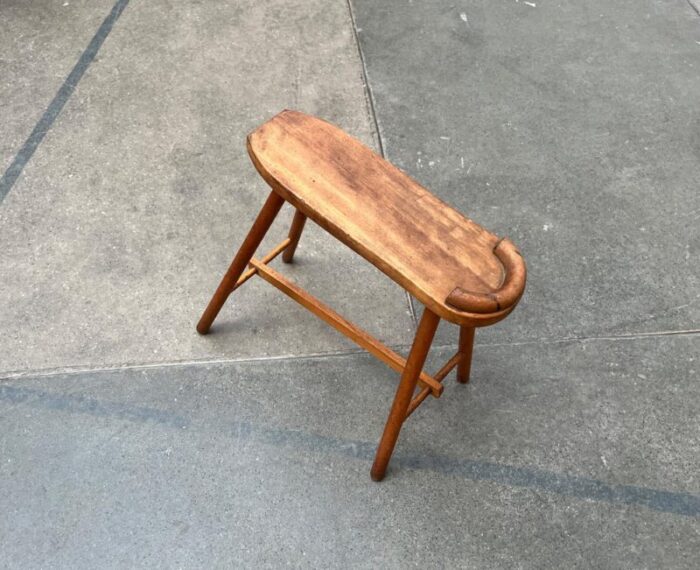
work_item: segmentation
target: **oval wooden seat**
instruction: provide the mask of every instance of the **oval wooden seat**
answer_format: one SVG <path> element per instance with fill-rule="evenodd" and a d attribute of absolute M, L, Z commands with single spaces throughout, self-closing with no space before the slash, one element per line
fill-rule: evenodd
<path fill-rule="evenodd" d="M 461 325 L 484 326 L 502 319 L 515 307 L 525 288 L 526 271 L 524 262 L 513 244 L 489 232 L 437 198 L 410 177 L 340 129 L 322 120 L 299 112 L 286 110 L 248 135 L 248 151 L 257 169 L 276 193 L 397 282 L 440 317 Z"/>

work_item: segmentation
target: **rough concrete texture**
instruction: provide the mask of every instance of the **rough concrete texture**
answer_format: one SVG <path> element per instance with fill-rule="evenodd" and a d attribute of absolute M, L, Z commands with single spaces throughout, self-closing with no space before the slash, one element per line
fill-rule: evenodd
<path fill-rule="evenodd" d="M 372 456 L 395 385 L 396 375 L 365 355 L 228 364 L 144 368 L 96 373 L 14 378 L 0 384 L 0 426 L 5 440 L 0 471 L 0 495 L 4 500 L 0 557 L 13 567 L 248 567 L 525 568 L 694 568 L 700 548 L 700 497 L 698 428 L 697 336 L 654 339 L 543 344 L 534 346 L 481 347 L 470 386 L 457 385 L 451 375 L 443 399 L 430 401 L 408 421 L 387 480 L 378 486 L 367 477 Z M 444 349 L 433 354 L 433 367 L 450 355 Z"/>
<path fill-rule="evenodd" d="M 527 293 L 519 308 L 504 324 L 481 332 L 490 342 L 700 329 L 700 203 L 700 143 L 697 113 L 699 107 L 700 31 L 698 16 L 686 2 L 645 0 L 632 2 L 542 2 L 488 1 L 422 2 L 355 0 L 353 4 L 386 155 L 451 204 L 496 233 L 510 236 L 522 249 L 530 269 Z M 440 337 L 454 341 L 452 332 Z"/>
<path fill-rule="evenodd" d="M 477 568 L 695 568 L 700 555 L 699 332 L 700 169 L 697 112 L 700 101 L 700 21 L 691 1 L 583 2 L 338 0 L 180 3 L 130 0 L 0 206 L 0 568 L 242 567 Z M 371 483 L 369 468 L 395 390 L 396 376 L 264 283 L 254 279 L 232 297 L 208 337 L 197 337 L 193 326 L 268 192 L 244 153 L 244 134 L 285 106 L 298 108 L 332 120 L 377 148 L 375 122 L 388 158 L 477 221 L 520 244 L 530 267 L 529 289 L 519 308 L 500 325 L 478 332 L 471 384 L 458 386 L 450 375 L 442 399 L 429 399 L 407 422 L 385 482 Z M 12 160 L 109 11 L 110 3 L 66 1 L 23 3 L 0 0 L 0 112 L 3 167 Z M 283 269 L 340 311 L 404 352 L 409 347 L 415 323 L 402 290 L 312 225 L 303 235 L 295 265 Z M 433 372 L 455 351 L 456 329 L 442 327 L 428 365 Z M 265 246 L 284 236 L 292 214 L 285 209 Z M 366 103 L 362 54 L 374 107 Z"/>
<path fill-rule="evenodd" d="M 193 327 L 269 191 L 248 160 L 244 144 L 246 133 L 281 109 L 289 106 L 325 116 L 372 145 L 372 139 L 358 54 L 346 2 L 285 2 L 175 5 L 156 1 L 129 4 L 64 110 L 0 208 L 0 267 L 0 320 L 4 328 L 0 354 L 1 370 L 327 352 L 349 349 L 353 346 L 264 283 L 251 283 L 236 293 L 221 315 L 216 335 L 198 337 Z M 346 315 L 363 323 L 383 340 L 393 344 L 410 343 L 413 325 L 404 293 L 353 253 L 310 227 L 299 248 L 299 281 L 312 283 L 314 292 Z M 291 211 L 285 211 L 265 245 L 269 248 L 286 234 Z M 348 276 L 339 288 L 338 275 Z"/>
<path fill-rule="evenodd" d="M 0 6 L 3 32 L 0 36 L 0 134 L 0 168 L 4 171 L 27 138 L 54 95 L 113 4 L 112 0 L 34 0 L 30 2 L 19 0 L 2 0 Z"/>

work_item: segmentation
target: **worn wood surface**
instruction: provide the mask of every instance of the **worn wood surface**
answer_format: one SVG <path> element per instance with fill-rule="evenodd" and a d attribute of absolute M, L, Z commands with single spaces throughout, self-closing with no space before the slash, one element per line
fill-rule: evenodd
<path fill-rule="evenodd" d="M 271 187 L 299 210 L 380 269 L 438 315 L 452 322 L 477 326 L 491 324 L 506 316 L 515 305 L 524 287 L 524 279 L 516 284 L 516 295 L 509 295 L 512 305 L 493 311 L 485 311 L 479 302 L 483 296 L 493 295 L 506 281 L 504 265 L 493 252 L 500 239 L 438 199 L 410 177 L 338 128 L 319 119 L 294 111 L 284 111 L 248 135 L 248 149 L 255 166 Z M 456 289 L 462 293 L 456 307 L 445 302 Z M 476 299 L 473 312 L 469 310 L 471 299 Z"/>

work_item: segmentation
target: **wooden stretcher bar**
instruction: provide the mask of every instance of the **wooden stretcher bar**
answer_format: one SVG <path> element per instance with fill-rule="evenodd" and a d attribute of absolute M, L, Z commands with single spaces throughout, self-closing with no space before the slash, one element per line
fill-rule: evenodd
<path fill-rule="evenodd" d="M 288 238 L 260 260 L 252 258 L 249 263 L 251 269 L 241 276 L 236 284 L 235 288 L 239 287 L 246 280 L 256 274 L 320 318 L 325 322 L 396 371 L 403 372 L 407 360 L 365 331 L 343 317 L 324 303 L 301 288 L 267 265 L 273 259 L 283 251 L 290 241 Z M 440 382 L 426 373 L 421 371 L 418 381 L 419 386 L 438 399 L 442 393 L 444 388 Z"/>
<path fill-rule="evenodd" d="M 458 365 L 463 358 L 463 354 L 457 353 L 432 377 L 437 381 L 441 383 L 451 370 Z M 414 412 L 427 397 L 430 393 L 429 389 L 426 387 L 421 390 L 417 396 L 412 399 L 405 416 L 407 418 Z"/>

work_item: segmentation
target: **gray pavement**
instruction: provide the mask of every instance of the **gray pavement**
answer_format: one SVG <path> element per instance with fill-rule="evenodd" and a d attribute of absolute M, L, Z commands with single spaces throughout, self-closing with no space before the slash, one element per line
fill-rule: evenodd
<path fill-rule="evenodd" d="M 700 351 L 700 157 L 697 111 L 700 107 L 700 15 L 686 1 L 592 2 L 307 0 L 223 3 L 0 1 L 0 115 L 4 197 L 0 212 L 0 568 L 183 567 L 695 568 L 700 557 L 700 437 L 698 367 Z M 478 332 L 472 383 L 462 387 L 449 377 L 443 398 L 426 402 L 407 422 L 385 483 L 371 483 L 368 470 L 397 382 L 394 374 L 263 283 L 253 280 L 232 297 L 208 337 L 198 337 L 193 326 L 267 193 L 245 154 L 244 134 L 285 106 L 311 112 L 341 125 L 478 222 L 520 244 L 529 266 L 529 288 L 518 309 L 501 324 Z M 415 330 L 414 310 L 399 287 L 311 226 L 288 273 L 334 307 L 404 353 Z M 445 325 L 430 357 L 429 370 L 436 370 L 455 350 L 456 329 Z M 292 213 L 284 210 L 266 245 L 284 235 Z M 7 168 L 20 158 L 24 169 L 8 183 Z"/>
<path fill-rule="evenodd" d="M 356 0 L 353 4 L 386 156 L 450 203 L 497 233 L 510 236 L 521 248 L 529 264 L 528 291 L 518 311 L 504 324 L 481 332 L 491 342 L 613 335 L 697 329 L 700 322 L 700 273 L 697 262 L 700 251 L 700 170 L 698 129 L 700 45 L 699 17 L 686 2 L 668 1 L 611 2 L 604 0 L 581 2 L 476 2 L 420 2 Z"/>
<path fill-rule="evenodd" d="M 15 567 L 283 567 L 469 567 L 694 568 L 700 543 L 699 448 L 696 437 L 698 388 L 693 336 L 652 339 L 558 343 L 513 347 L 480 347 L 471 385 L 449 383 L 444 397 L 419 409 L 406 427 L 387 481 L 378 485 L 369 480 L 368 469 L 395 384 L 395 375 L 368 356 L 356 355 L 225 364 L 191 365 L 15 378 L 0 384 L 0 410 L 5 424 L 0 491 L 6 502 L 0 531 L 5 538 L 0 555 Z M 440 349 L 433 354 L 433 367 L 451 353 Z"/>
<path fill-rule="evenodd" d="M 265 199 L 268 190 L 248 160 L 244 135 L 279 110 L 289 106 L 328 117 L 371 145 L 372 140 L 359 59 L 347 8 L 344 2 L 291 4 L 287 1 L 214 6 L 153 1 L 130 3 L 62 112 L 0 208 L 0 263 L 5 274 L 0 287 L 0 317 L 4 330 L 0 359 L 5 370 L 283 355 L 348 350 L 351 345 L 260 282 L 244 288 L 220 317 L 218 334 L 203 338 L 192 333 L 194 324 Z M 412 338 L 412 323 L 405 295 L 391 282 L 340 244 L 329 241 L 314 228 L 304 235 L 299 266 L 295 271 L 326 301 L 367 326 L 386 343 L 405 344 Z M 291 212 L 286 210 L 265 245 L 277 243 L 287 230 Z M 347 286 L 337 288 L 337 276 L 327 270 L 327 260 L 333 258 L 338 272 L 349 276 Z M 373 292 L 358 303 L 358 295 L 368 288 Z M 248 324 L 234 327 L 234 318 Z"/>
<path fill-rule="evenodd" d="M 53 0 L 35 0 L 28 2 L 13 0 L 4 0 L 0 3 L 3 32 L 0 36 L 0 122 L 2 135 L 0 139 L 0 166 L 4 172 L 18 152 L 46 108 L 47 104 L 58 90 L 112 6 L 113 0 L 73 0 L 69 2 Z"/>

